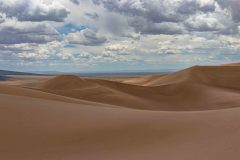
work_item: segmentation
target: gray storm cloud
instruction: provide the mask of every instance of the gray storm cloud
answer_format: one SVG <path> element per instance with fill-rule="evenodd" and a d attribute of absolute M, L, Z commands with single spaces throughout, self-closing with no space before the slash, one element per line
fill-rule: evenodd
<path fill-rule="evenodd" d="M 55 1 L 49 4 L 44 3 L 41 1 L 24 0 L 16 1 L 18 0 L 10 1 L 6 1 L 0 0 L 0 13 L 4 13 L 7 17 L 14 17 L 18 19 L 20 21 L 31 21 L 35 22 L 46 21 L 50 21 L 63 22 L 64 20 L 68 15 L 70 13 L 69 10 L 62 5 L 56 2 Z"/>

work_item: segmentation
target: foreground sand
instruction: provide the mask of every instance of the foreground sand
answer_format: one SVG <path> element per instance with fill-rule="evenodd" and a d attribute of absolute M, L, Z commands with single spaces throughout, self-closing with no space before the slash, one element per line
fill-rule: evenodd
<path fill-rule="evenodd" d="M 99 106 L 72 104 L 62 102 L 7 95 L 0 95 L 1 102 L 0 113 L 0 159 L 9 160 L 75 160 L 83 159 L 94 160 L 104 160 L 108 159 L 119 160 L 125 159 L 134 160 L 144 160 L 148 159 L 155 160 L 161 159 L 170 160 L 230 160 L 239 159 L 240 154 L 240 142 L 239 138 L 240 130 L 240 108 L 212 111 L 190 112 L 178 112 L 142 111 L 123 108 L 97 107 Z"/>
<path fill-rule="evenodd" d="M 239 68 L 228 68 L 227 72 L 223 70 L 220 72 L 225 75 L 228 73 L 228 78 L 219 78 L 219 73 L 215 70 L 210 70 L 211 74 L 210 79 L 215 81 L 215 83 L 206 78 L 205 70 L 200 69 L 201 75 L 198 69 L 190 72 L 198 75 L 196 79 L 189 79 L 189 74 L 183 76 L 182 72 L 174 74 L 163 79 L 158 78 L 147 82 L 143 84 L 124 84 L 133 82 L 133 80 L 122 83 L 100 80 L 85 80 L 70 76 L 57 77 L 57 84 L 55 79 L 50 79 L 43 83 L 33 84 L 31 89 L 29 85 L 17 86 L 0 85 L 0 159 L 7 160 L 121 160 L 157 160 L 161 159 L 168 160 L 238 160 L 240 156 L 240 119 L 238 74 Z M 185 94 L 190 90 L 192 94 L 196 94 L 199 87 L 203 92 L 200 94 L 202 99 L 206 101 L 206 104 L 218 104 L 213 107 L 207 105 L 203 110 L 197 102 L 195 107 L 193 98 L 193 105 L 187 101 L 188 109 L 192 107 L 194 111 L 189 111 L 185 108 L 174 108 L 169 111 L 165 111 L 164 103 L 157 102 L 158 106 L 147 108 L 148 106 L 144 108 L 134 105 L 140 103 L 141 98 L 137 94 L 145 85 L 150 87 L 157 88 L 166 84 L 180 85 L 179 93 L 184 92 Z M 131 107 L 123 105 L 118 101 L 119 106 L 111 104 L 112 99 L 103 103 L 96 102 L 98 99 L 93 102 L 85 101 L 85 98 L 70 96 L 69 94 L 81 88 L 81 91 L 89 90 L 89 85 L 96 90 L 104 86 L 120 99 L 124 98 L 132 105 Z M 169 90 L 169 88 L 160 92 L 153 92 L 161 95 L 164 92 L 171 93 L 177 89 Z M 106 97 L 106 92 L 98 93 L 98 97 Z M 151 100 L 146 94 L 146 99 L 142 98 L 142 102 Z M 176 98 L 175 94 L 168 94 L 167 97 Z M 64 90 L 68 92 L 65 97 L 62 93 Z M 184 89 L 188 84 L 191 84 L 189 89 Z M 212 98 L 217 95 L 221 100 Z M 66 78 L 68 83 L 64 86 Z M 130 96 L 134 102 L 130 102 Z M 94 93 L 88 92 L 89 96 Z M 175 100 L 180 102 L 180 98 Z M 200 75 L 201 81 L 198 80 Z M 143 89 L 146 91 L 148 87 Z M 169 104 L 174 104 L 169 101 Z"/>

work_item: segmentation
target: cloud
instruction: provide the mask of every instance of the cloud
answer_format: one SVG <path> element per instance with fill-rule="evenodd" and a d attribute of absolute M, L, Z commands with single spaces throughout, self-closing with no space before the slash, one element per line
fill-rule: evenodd
<path fill-rule="evenodd" d="M 117 56 L 127 56 L 131 55 L 132 51 L 137 49 L 135 47 L 135 46 L 133 41 L 122 41 L 122 42 L 107 44 L 105 47 L 105 51 L 103 52 L 109 54 L 109 53 L 113 54 Z"/>
<path fill-rule="evenodd" d="M 92 13 L 86 12 L 85 15 L 90 18 L 95 20 L 99 18 L 99 16 L 96 12 Z"/>
<path fill-rule="evenodd" d="M 26 60 L 30 62 L 34 61 L 45 60 L 56 54 L 58 50 L 62 45 L 60 42 L 56 41 L 52 41 L 44 44 L 29 43 L 13 44 L 0 44 L 0 55 L 4 55 L 5 56 L 1 58 L 3 59 L 7 58 L 8 59 L 22 59 Z"/>
<path fill-rule="evenodd" d="M 203 0 L 182 0 L 179 5 L 177 11 L 178 12 L 182 14 L 184 14 L 189 15 L 194 14 L 199 11 L 201 11 L 205 13 L 210 12 L 214 12 L 216 8 L 216 2 L 213 0 L 205 0 L 207 1 Z"/>
<path fill-rule="evenodd" d="M 221 7 L 230 11 L 232 16 L 232 18 L 234 21 L 235 22 L 240 22 L 240 13 L 239 15 L 240 9 L 240 1 L 238 0 L 216 0 Z"/>
<path fill-rule="evenodd" d="M 212 18 L 208 16 L 202 17 L 199 16 L 194 18 L 193 16 L 198 15 L 201 13 L 204 14 L 215 12 L 218 3 L 213 0 L 174 0 L 170 1 L 166 0 L 112 0 L 92 0 L 95 4 L 103 7 L 108 10 L 110 15 L 114 13 L 118 13 L 124 17 L 125 21 L 127 20 L 129 22 L 124 22 L 124 20 L 118 20 L 117 23 L 121 23 L 121 25 L 119 24 L 113 29 L 120 28 L 117 26 L 125 26 L 127 23 L 127 28 L 133 28 L 136 33 L 149 34 L 170 34 L 168 35 L 180 34 L 184 32 L 184 26 L 183 22 L 187 20 L 185 23 L 189 30 L 196 30 L 203 31 L 216 30 L 220 29 L 220 25 L 217 21 Z M 114 22 L 114 20 L 109 20 L 110 22 Z M 205 21 L 204 18 L 208 18 Z M 126 28 L 124 31 L 126 32 Z M 119 33 L 119 31 L 116 32 Z"/>
<path fill-rule="evenodd" d="M 123 0 L 120 1 L 116 0 L 93 0 L 94 3 L 98 5 L 102 5 L 101 4 L 106 8 L 111 11 L 114 11 L 122 13 L 130 14 L 134 15 L 138 15 L 142 14 L 145 10 L 144 6 L 144 2 L 141 0 L 127 0 L 129 1 Z"/>
<path fill-rule="evenodd" d="M 42 2 L 44 1 L 24 0 L 9 0 L 11 1 L 0 0 L 0 12 L 4 13 L 8 17 L 14 17 L 18 19 L 20 21 L 31 21 L 35 22 L 46 21 L 50 21 L 63 22 L 65 18 L 69 15 L 70 11 L 61 4 L 55 0 L 52 0 L 54 1 L 47 3 Z"/>
<path fill-rule="evenodd" d="M 114 65 L 118 62 L 125 62 L 123 63 L 117 63 L 127 67 L 131 66 L 135 69 L 140 69 L 139 65 L 147 67 L 155 64 L 155 67 L 162 63 L 182 63 L 187 64 L 213 60 L 218 60 L 222 57 L 239 60 L 240 44 L 239 40 L 240 32 L 239 0 L 36 0 L 0 0 L 0 60 L 12 60 L 24 64 L 33 64 L 54 66 L 61 65 L 77 66 L 77 64 L 86 64 L 86 66 L 101 66 L 110 63 Z"/>
<path fill-rule="evenodd" d="M 128 45 L 120 44 L 112 44 L 105 47 L 106 52 L 107 51 L 119 51 L 128 49 L 130 47 Z"/>
<path fill-rule="evenodd" d="M 219 18 L 214 16 L 216 15 L 209 13 L 205 14 L 196 14 L 196 15 L 191 17 L 185 21 L 185 25 L 187 26 L 188 30 L 193 31 L 205 32 L 208 31 L 218 31 L 224 28 L 224 25 L 217 19 Z"/>
<path fill-rule="evenodd" d="M 6 16 L 5 14 L 0 13 L 0 24 L 4 22 L 5 22 Z"/>
<path fill-rule="evenodd" d="M 228 26 L 227 26 L 223 29 L 218 32 L 220 35 L 238 35 L 240 32 L 240 26 L 237 24 L 233 24 Z"/>
<path fill-rule="evenodd" d="M 15 55 L 18 57 L 27 60 L 31 61 L 36 60 L 45 60 L 51 57 L 56 55 L 58 52 L 58 48 L 62 46 L 62 44 L 61 43 L 57 41 L 53 41 L 45 44 L 29 44 L 15 45 L 15 47 L 21 47 L 18 49 L 22 49 L 23 50 Z"/>
<path fill-rule="evenodd" d="M 77 5 L 81 4 L 80 3 L 79 0 L 70 0 L 71 2 Z"/>
<path fill-rule="evenodd" d="M 51 26 L 45 23 L 37 23 L 23 22 L 19 22 L 13 19 L 8 19 L 8 20 L 1 24 L 0 27 L 0 44 L 11 44 L 30 43 L 45 43 L 60 39 L 60 36 L 56 30 Z"/>
<path fill-rule="evenodd" d="M 77 44 L 89 46 L 97 46 L 102 44 L 106 42 L 108 40 L 103 36 L 99 34 L 99 33 L 88 28 L 85 29 L 78 32 L 72 33 L 70 33 L 68 34 L 65 39 L 68 43 L 75 44 Z"/>
<path fill-rule="evenodd" d="M 94 4 L 101 5 L 110 11 L 112 11 L 127 15 L 136 16 L 140 16 L 144 17 L 153 22 L 157 22 L 157 23 L 165 21 L 168 21 L 175 22 L 179 20 L 179 16 L 178 15 L 174 13 L 174 6 L 175 0 L 171 3 L 166 2 L 168 1 L 162 0 L 135 0 L 127 0 L 129 1 L 123 0 L 93 0 Z"/>
<path fill-rule="evenodd" d="M 212 12 L 215 10 L 216 6 L 216 2 L 213 0 L 170 0 L 172 1 L 166 0 L 93 0 L 94 4 L 101 5 L 110 11 L 112 11 L 127 15 L 134 16 L 138 16 L 146 18 L 149 22 L 157 23 L 166 22 L 179 22 L 186 18 L 187 15 L 190 15 L 195 13 L 199 11 L 206 12 Z"/>
<path fill-rule="evenodd" d="M 147 22 L 143 25 L 139 27 L 141 28 L 137 28 L 137 31 L 141 32 L 139 33 L 148 34 L 170 34 L 168 35 L 181 34 L 183 31 L 183 26 L 182 28 L 179 24 L 171 22 L 154 23 Z"/>

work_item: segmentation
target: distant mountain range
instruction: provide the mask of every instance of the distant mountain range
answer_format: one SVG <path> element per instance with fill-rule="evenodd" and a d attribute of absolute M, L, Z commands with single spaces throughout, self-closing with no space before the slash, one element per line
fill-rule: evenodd
<path fill-rule="evenodd" d="M 12 71 L 4 70 L 0 70 L 0 76 L 20 75 L 68 75 L 66 74 L 76 75 L 84 77 L 93 77 L 110 76 L 140 76 L 152 74 L 161 74 L 172 73 L 173 71 L 171 70 L 162 72 L 158 71 L 159 72 L 155 71 L 130 71 L 112 72 L 78 72 L 68 72 L 70 73 L 65 72 L 49 71 L 41 71 L 23 72 Z"/>
<path fill-rule="evenodd" d="M 22 72 L 11 71 L 5 70 L 0 70 L 0 76 L 4 76 L 13 75 L 41 75 L 39 74 L 32 73 Z"/>

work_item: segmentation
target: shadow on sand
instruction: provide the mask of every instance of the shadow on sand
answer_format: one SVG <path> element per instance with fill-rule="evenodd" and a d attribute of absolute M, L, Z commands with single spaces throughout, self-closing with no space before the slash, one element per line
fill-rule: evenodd
<path fill-rule="evenodd" d="M 0 76 L 0 81 L 5 81 L 9 79 L 9 77 L 5 76 Z"/>

